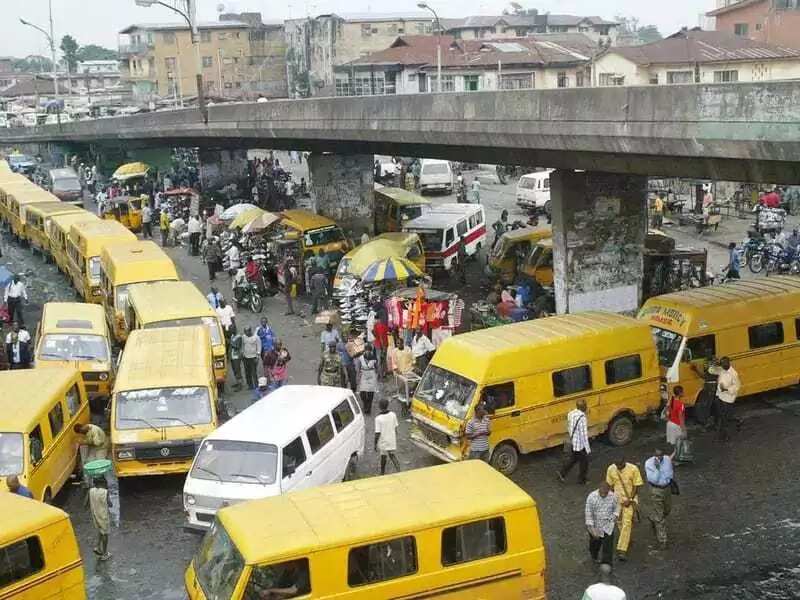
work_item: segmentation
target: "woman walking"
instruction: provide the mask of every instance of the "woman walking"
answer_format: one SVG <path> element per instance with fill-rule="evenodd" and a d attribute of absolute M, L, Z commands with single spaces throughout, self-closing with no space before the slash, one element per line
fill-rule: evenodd
<path fill-rule="evenodd" d="M 364 353 L 358 358 L 359 376 L 358 390 L 361 398 L 365 415 L 370 415 L 375 393 L 378 391 L 377 359 L 374 348 L 369 344 Z"/>

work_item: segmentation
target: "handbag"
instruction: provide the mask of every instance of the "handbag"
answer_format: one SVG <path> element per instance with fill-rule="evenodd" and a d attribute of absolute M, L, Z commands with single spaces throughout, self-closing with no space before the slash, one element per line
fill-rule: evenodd
<path fill-rule="evenodd" d="M 569 437 L 564 442 L 563 447 L 563 451 L 566 455 L 573 451 L 572 439 L 573 441 L 574 434 L 581 419 L 586 417 L 583 414 L 575 423 L 573 427 Z"/>
<path fill-rule="evenodd" d="M 669 483 L 670 491 L 672 495 L 680 495 L 680 488 L 678 483 L 674 477 L 673 477 Z"/>

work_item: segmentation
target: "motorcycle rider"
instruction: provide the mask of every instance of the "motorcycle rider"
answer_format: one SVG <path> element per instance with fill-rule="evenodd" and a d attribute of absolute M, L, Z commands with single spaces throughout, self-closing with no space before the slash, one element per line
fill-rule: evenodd
<path fill-rule="evenodd" d="M 241 304 L 243 300 L 244 291 L 249 285 L 246 269 L 241 267 L 237 269 L 232 281 L 232 290 L 233 296 L 237 304 Z"/>
<path fill-rule="evenodd" d="M 800 231 L 796 228 L 794 228 L 791 235 L 786 239 L 786 247 L 796 252 L 799 246 L 800 248 Z"/>

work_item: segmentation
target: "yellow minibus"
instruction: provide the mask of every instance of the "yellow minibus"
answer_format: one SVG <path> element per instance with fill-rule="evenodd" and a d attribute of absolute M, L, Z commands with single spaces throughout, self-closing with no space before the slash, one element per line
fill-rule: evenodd
<path fill-rule="evenodd" d="M 0 600 L 33 600 L 37 599 L 86 600 L 82 562 L 78 545 L 69 516 L 61 509 L 13 494 L 0 493 L 0 561 L 2 565 L 0 581 Z"/>
<path fill-rule="evenodd" d="M 34 189 L 20 188 L 7 194 L 7 203 L 10 229 L 13 236 L 22 241 L 26 240 L 26 214 L 24 208 L 30 204 L 60 202 L 57 197 L 37 186 Z"/>
<path fill-rule="evenodd" d="M 88 397 L 96 409 L 102 409 L 110 396 L 113 379 L 111 347 L 107 325 L 102 307 L 94 304 L 51 302 L 43 306 L 42 317 L 37 330 L 34 358 L 36 369 L 74 365 L 80 371 Z"/>
<path fill-rule="evenodd" d="M 98 304 L 103 302 L 103 289 L 101 283 L 100 255 L 104 246 L 136 241 L 136 236 L 120 224 L 114 221 L 97 220 L 72 223 L 67 243 L 68 269 L 74 286 L 78 294 L 84 301 Z"/>
<path fill-rule="evenodd" d="M 46 229 L 46 222 L 53 216 L 64 214 L 73 214 L 86 211 L 73 205 L 59 201 L 55 202 L 36 203 L 27 205 L 23 207 L 26 217 L 25 235 L 32 249 L 40 252 L 43 258 L 48 260 L 52 257 L 49 239 Z"/>
<path fill-rule="evenodd" d="M 76 223 L 80 223 L 86 221 L 100 221 L 94 214 L 80 208 L 78 211 L 50 216 L 45 221 L 45 227 L 51 254 L 56 264 L 61 272 L 70 277 L 69 268 L 69 260 L 67 252 L 67 247 L 71 226 Z"/>
<path fill-rule="evenodd" d="M 193 283 L 184 281 L 162 281 L 150 283 L 131 285 L 128 289 L 128 306 L 125 316 L 127 330 L 201 325 L 207 327 L 212 348 L 214 372 L 218 384 L 224 385 L 227 373 L 225 339 L 218 315 L 210 305 L 207 299 Z"/>
<path fill-rule="evenodd" d="M 21 483 L 29 488 L 36 499 L 48 502 L 58 493 L 76 467 L 80 435 L 73 431 L 74 424 L 90 422 L 88 401 L 80 374 L 75 368 L 52 368 L 45 378 L 41 371 L 35 369 L 0 371 L 0 436 L 0 461 L 5 475 L 18 475 Z M 0 492 L 6 488 L 5 478 L 0 478 Z"/>
<path fill-rule="evenodd" d="M 667 399 L 676 385 L 682 385 L 687 404 L 694 405 L 703 388 L 704 381 L 702 375 L 711 358 L 729 357 L 741 380 L 740 395 L 748 395 L 797 384 L 800 380 L 800 280 L 795 276 L 771 276 L 667 294 L 650 298 L 639 311 L 638 319 L 651 326 L 665 382 L 662 396 Z"/>
<path fill-rule="evenodd" d="M 185 574 L 185 589 L 192 600 L 298 597 L 312 599 L 357 599 L 424 598 L 502 600 L 513 598 L 544 600 L 546 560 L 536 505 L 525 491 L 483 462 L 472 460 L 302 490 L 221 508 Z M 305 476 L 301 467 L 289 474 L 285 465 L 277 467 L 282 476 Z M 292 451 L 299 457 L 310 451 L 299 446 Z"/>
<path fill-rule="evenodd" d="M 633 439 L 635 421 L 657 410 L 660 405 L 658 361 L 649 328 L 633 318 L 604 312 L 587 312 L 545 318 L 466 333 L 445 340 L 436 351 L 413 396 L 411 441 L 416 445 L 445 461 L 462 461 L 468 454 L 468 443 L 464 435 L 466 424 L 472 418 L 476 404 L 484 403 L 491 418 L 490 452 L 492 464 L 503 473 L 510 474 L 516 469 L 520 454 L 560 445 L 567 438 L 566 417 L 579 400 L 587 401 L 589 436 L 605 434 L 612 445 L 625 445 Z"/>
<path fill-rule="evenodd" d="M 111 417 L 112 460 L 118 477 L 185 473 L 189 471 L 197 449 L 205 436 L 217 428 L 217 389 L 212 368 L 211 347 L 207 328 L 199 326 L 156 329 L 142 329 L 131 332 L 120 362 L 112 396 Z"/>
<path fill-rule="evenodd" d="M 22 175 L 14 172 L 7 172 L 5 173 L 0 173 L 0 221 L 5 222 L 9 222 L 8 207 L 8 193 L 21 187 L 31 189 L 36 189 L 35 185 Z"/>
<path fill-rule="evenodd" d="M 128 335 L 128 329 L 125 318 L 128 304 L 127 299 L 129 286 L 133 284 L 161 281 L 177 281 L 179 277 L 174 263 L 158 245 L 151 241 L 136 241 L 128 243 L 109 245 L 103 248 L 100 261 L 101 281 L 103 292 L 103 303 L 108 324 L 116 342 L 124 343 Z"/>

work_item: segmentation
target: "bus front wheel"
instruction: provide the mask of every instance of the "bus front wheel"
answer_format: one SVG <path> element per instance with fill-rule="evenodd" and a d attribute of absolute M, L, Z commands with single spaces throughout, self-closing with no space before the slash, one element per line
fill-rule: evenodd
<path fill-rule="evenodd" d="M 515 471 L 518 465 L 519 458 L 519 454 L 515 446 L 509 443 L 500 443 L 495 449 L 491 458 L 491 465 L 496 469 L 505 475 L 510 475 Z"/>

